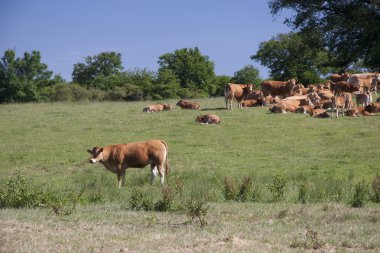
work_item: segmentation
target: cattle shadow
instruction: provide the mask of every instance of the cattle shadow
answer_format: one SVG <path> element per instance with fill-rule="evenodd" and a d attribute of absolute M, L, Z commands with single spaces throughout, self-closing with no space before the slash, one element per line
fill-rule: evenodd
<path fill-rule="evenodd" d="M 215 108 L 204 108 L 198 110 L 200 111 L 213 111 L 224 110 L 228 110 L 224 107 L 219 107 Z"/>

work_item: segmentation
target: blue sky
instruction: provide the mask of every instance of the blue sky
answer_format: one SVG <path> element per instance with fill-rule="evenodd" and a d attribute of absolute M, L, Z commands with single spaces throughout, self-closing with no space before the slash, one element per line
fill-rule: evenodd
<path fill-rule="evenodd" d="M 220 75 L 227 75 L 231 76 L 246 65 L 251 64 L 260 70 L 260 75 L 263 79 L 268 77 L 268 70 L 250 59 L 251 55 L 255 54 L 260 43 L 268 40 L 279 33 L 287 33 L 291 30 L 283 24 L 284 18 L 290 14 L 285 12 L 280 16 L 272 17 L 266 1 L 262 0 L 187 0 L 63 0 L 0 0 L 0 53 L 2 58 L 6 49 L 15 49 L 17 56 L 22 56 L 25 51 L 39 50 L 42 56 L 42 62 L 47 64 L 48 68 L 70 82 L 74 63 L 84 62 L 84 57 L 91 56 L 107 51 L 114 51 L 122 54 L 122 58 L 124 69 L 145 68 L 156 71 L 158 67 L 157 60 L 162 54 L 173 52 L 177 49 L 198 47 L 203 55 L 207 55 L 215 65 L 215 74 Z"/>

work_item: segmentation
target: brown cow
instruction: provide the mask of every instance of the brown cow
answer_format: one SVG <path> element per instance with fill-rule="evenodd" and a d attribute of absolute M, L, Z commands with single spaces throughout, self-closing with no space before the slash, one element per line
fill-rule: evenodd
<path fill-rule="evenodd" d="M 352 95 L 349 93 L 344 93 L 343 96 L 333 96 L 331 100 L 332 100 L 332 113 L 334 113 L 334 108 L 336 111 L 336 115 L 337 119 L 339 115 L 339 108 L 343 109 L 342 110 L 342 116 L 344 116 L 344 111 L 353 107 L 352 99 Z M 332 115 L 331 116 L 332 118 Z"/>
<path fill-rule="evenodd" d="M 365 107 L 365 106 L 369 105 L 372 101 L 372 96 L 371 92 L 367 91 L 364 93 L 360 93 L 356 94 L 356 102 L 357 106 L 361 105 Z"/>
<path fill-rule="evenodd" d="M 370 113 L 376 113 L 380 112 L 380 102 L 375 102 L 371 103 L 367 106 L 365 107 L 365 111 L 366 111 Z"/>
<path fill-rule="evenodd" d="M 235 100 L 238 104 L 238 108 L 241 109 L 242 107 L 242 101 L 246 99 L 249 94 L 253 91 L 253 85 L 251 84 L 239 84 L 229 83 L 225 86 L 224 90 L 224 94 L 226 106 L 227 111 L 228 110 L 232 110 L 232 101 Z"/>
<path fill-rule="evenodd" d="M 364 73 L 360 74 L 354 74 L 349 77 L 348 82 L 352 84 L 360 87 L 360 91 L 363 92 L 366 90 L 371 90 L 372 83 L 374 78 L 375 78 L 377 73 Z"/>
<path fill-rule="evenodd" d="M 353 108 L 352 108 L 346 111 L 346 116 L 356 117 L 357 116 L 373 116 L 373 113 L 371 113 L 365 110 L 365 107 L 355 107 Z"/>
<path fill-rule="evenodd" d="M 117 174 L 119 188 L 125 184 L 125 170 L 128 168 L 143 168 L 149 164 L 151 165 L 151 183 L 157 174 L 159 174 L 162 183 L 164 183 L 165 174 L 168 174 L 169 170 L 167 157 L 168 153 L 168 147 L 165 141 L 157 140 L 150 140 L 142 142 L 135 142 L 124 144 L 119 144 L 102 147 L 95 147 L 91 150 L 86 151 L 91 154 L 90 163 L 101 163 L 105 168 L 114 173 Z"/>
<path fill-rule="evenodd" d="M 339 94 L 343 92 L 347 92 L 351 93 L 355 92 L 360 91 L 360 86 L 354 83 L 352 83 L 344 81 L 341 81 L 336 83 L 332 82 L 331 83 L 331 89 L 334 94 Z"/>
<path fill-rule="evenodd" d="M 164 105 L 162 104 L 152 104 L 154 105 L 149 105 L 149 106 L 144 108 L 143 111 L 144 112 L 154 112 L 163 111 L 164 109 Z"/>
<path fill-rule="evenodd" d="M 200 105 L 197 103 L 184 100 L 183 101 L 182 99 L 178 101 L 176 105 L 182 108 L 183 109 L 188 109 L 195 110 L 199 109 Z"/>
<path fill-rule="evenodd" d="M 200 122 L 202 124 L 219 124 L 221 120 L 217 115 L 211 114 L 208 114 L 204 115 L 199 115 L 197 116 L 195 121 Z"/>
<path fill-rule="evenodd" d="M 329 77 L 332 82 L 336 83 L 342 81 L 348 81 L 348 80 L 350 76 L 348 73 L 343 73 L 342 75 L 338 74 L 333 74 Z"/>
<path fill-rule="evenodd" d="M 313 109 L 310 113 L 310 117 L 321 118 L 326 118 L 331 117 L 327 114 L 326 110 L 320 109 Z"/>
<path fill-rule="evenodd" d="M 269 111 L 273 113 L 286 113 L 287 105 L 284 103 L 278 103 L 276 104 L 275 104 L 271 106 L 270 105 Z"/>
<path fill-rule="evenodd" d="M 268 80 L 261 83 L 261 89 L 265 97 L 270 95 L 274 97 L 275 96 L 279 96 L 283 98 L 285 98 L 291 96 L 293 92 L 296 87 L 296 81 L 295 79 L 291 79 L 286 82 L 276 81 L 272 81 Z"/>

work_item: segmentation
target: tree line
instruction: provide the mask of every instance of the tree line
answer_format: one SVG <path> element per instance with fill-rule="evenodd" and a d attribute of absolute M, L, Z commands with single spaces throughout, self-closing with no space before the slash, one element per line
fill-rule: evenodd
<path fill-rule="evenodd" d="M 250 64 L 236 71 L 233 76 L 215 75 L 213 62 L 196 47 L 178 49 L 160 56 L 158 60 L 159 67 L 157 71 L 139 68 L 124 70 L 120 52 L 102 52 L 96 55 L 84 57 L 84 61 L 73 65 L 72 82 L 68 83 L 59 75 L 54 75 L 42 61 L 40 51 L 25 52 L 23 57 L 16 57 L 16 50 L 5 50 L 0 62 L 0 103 L 19 102 L 98 100 L 142 100 L 146 99 L 161 100 L 171 98 L 196 98 L 223 95 L 224 85 L 229 82 L 254 84 L 258 86 L 261 81 L 258 69 Z M 328 73 L 337 73 L 345 71 L 380 71 L 380 1 L 354 0 L 342 1 L 338 0 L 318 1 L 286 0 L 273 0 L 268 2 L 272 14 L 276 15 L 283 9 L 291 9 L 295 15 L 286 19 L 285 23 L 289 25 L 293 31 L 287 34 L 274 35 L 270 40 L 260 43 L 258 51 L 249 58 L 270 69 L 270 79 L 281 80 L 295 78 L 300 82 L 306 84 L 322 82 Z"/>

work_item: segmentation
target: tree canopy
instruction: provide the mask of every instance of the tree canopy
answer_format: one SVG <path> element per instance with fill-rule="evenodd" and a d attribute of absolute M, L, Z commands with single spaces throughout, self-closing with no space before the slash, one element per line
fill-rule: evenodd
<path fill-rule="evenodd" d="M 286 80 L 291 78 L 295 78 L 303 83 L 315 83 L 320 81 L 320 76 L 323 72 L 324 68 L 322 66 L 327 60 L 327 53 L 319 47 L 313 48 L 307 45 L 301 35 L 297 33 L 291 33 L 289 34 L 280 34 L 272 38 L 271 40 L 260 43 L 259 49 L 255 55 L 251 56 L 251 59 L 259 62 L 270 69 L 270 73 L 271 77 L 277 80 Z"/>
<path fill-rule="evenodd" d="M 199 49 L 197 47 L 193 48 L 185 48 L 173 51 L 175 53 L 167 53 L 160 56 L 158 61 L 159 67 L 159 73 L 165 70 L 170 69 L 174 75 L 176 75 L 179 81 L 181 87 L 191 90 L 197 90 L 209 93 L 212 82 L 215 76 L 214 71 L 214 63 L 210 61 L 208 56 L 202 55 Z"/>
<path fill-rule="evenodd" d="M 102 52 L 97 55 L 93 56 L 89 56 L 85 57 L 85 63 L 78 63 L 74 64 L 72 76 L 74 82 L 83 85 L 91 86 L 91 84 L 96 83 L 97 78 L 103 79 L 115 75 L 120 74 L 123 69 L 122 65 L 121 54 L 114 52 Z M 105 86 L 104 89 L 108 89 Z"/>
<path fill-rule="evenodd" d="M 232 77 L 231 81 L 235 83 L 248 84 L 253 84 L 258 85 L 261 81 L 261 79 L 259 77 L 259 70 L 253 66 L 251 65 L 246 65 L 241 69 L 235 72 L 233 77 Z"/>
<path fill-rule="evenodd" d="M 14 50 L 6 50 L 0 62 L 0 102 L 22 102 L 41 101 L 43 97 L 42 91 L 44 87 L 51 85 L 63 79 L 59 76 L 56 76 L 52 79 L 53 72 L 48 70 L 47 65 L 41 62 L 41 56 L 39 51 L 25 52 L 22 58 L 18 57 L 16 59 L 16 54 Z"/>
<path fill-rule="evenodd" d="M 304 34 L 309 44 L 318 43 L 322 43 L 323 47 L 327 49 L 331 57 L 331 64 L 344 69 L 356 62 L 361 61 L 365 67 L 375 70 L 379 70 L 380 66 L 380 2 L 369 0 L 314 0 L 310 1 L 298 0 L 270 0 L 269 6 L 273 15 L 277 14 L 283 9 L 294 9 L 295 15 L 286 19 L 288 25 Z"/>

